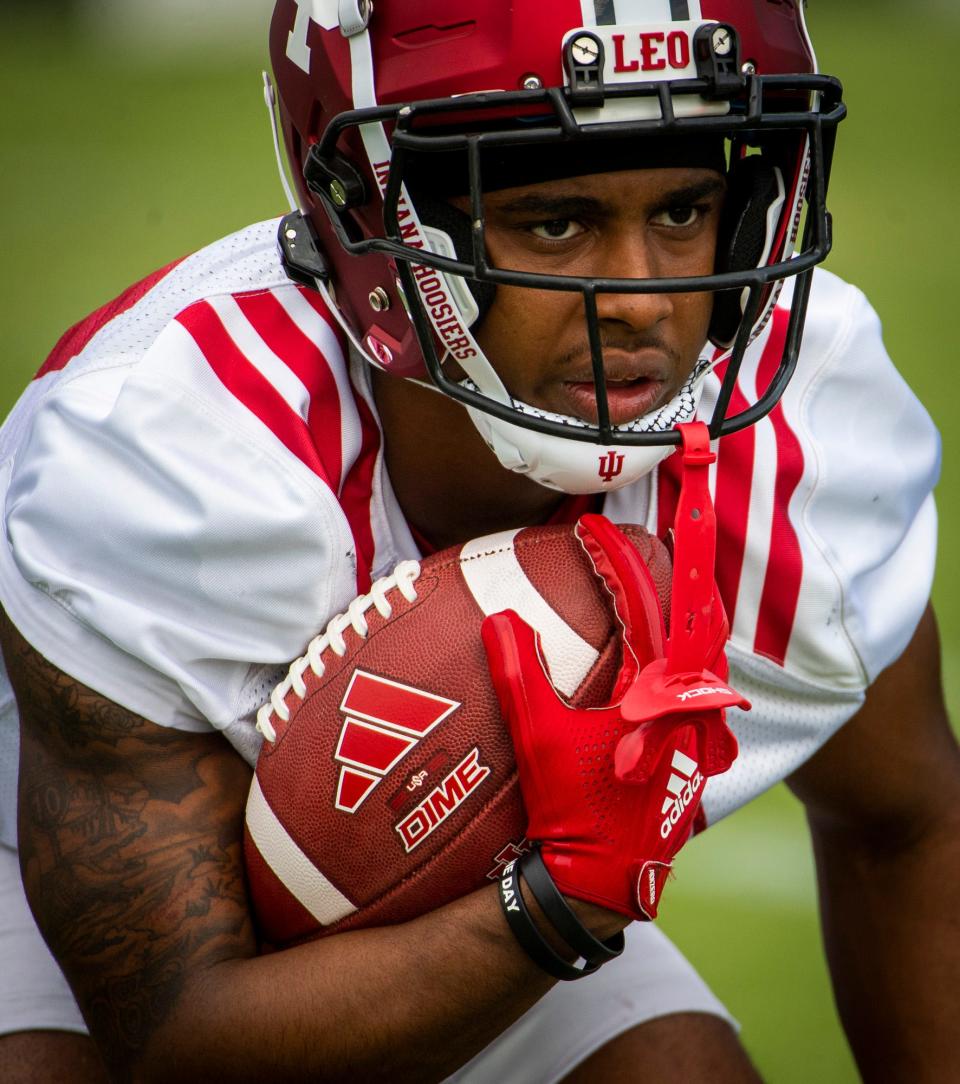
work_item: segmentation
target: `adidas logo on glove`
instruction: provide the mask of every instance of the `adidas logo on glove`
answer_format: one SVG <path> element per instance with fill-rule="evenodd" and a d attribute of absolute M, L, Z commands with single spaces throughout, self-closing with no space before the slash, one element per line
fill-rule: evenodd
<path fill-rule="evenodd" d="M 661 837 L 666 839 L 688 806 L 695 798 L 702 786 L 704 781 L 697 762 L 676 749 L 671 762 L 672 772 L 666 786 L 668 794 L 664 801 L 661 811 L 664 816 L 660 830 Z"/>

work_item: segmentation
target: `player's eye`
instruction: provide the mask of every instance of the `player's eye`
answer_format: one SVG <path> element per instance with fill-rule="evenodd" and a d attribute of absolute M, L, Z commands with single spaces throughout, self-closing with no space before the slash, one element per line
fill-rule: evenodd
<path fill-rule="evenodd" d="M 705 209 L 701 206 L 693 205 L 680 205 L 666 209 L 653 217 L 653 223 L 675 229 L 691 227 L 699 223 L 704 214 Z"/>
<path fill-rule="evenodd" d="M 572 239 L 582 232 L 583 227 L 576 221 L 569 219 L 559 219 L 538 223 L 530 227 L 532 233 L 538 238 L 553 241 L 563 241 Z"/>

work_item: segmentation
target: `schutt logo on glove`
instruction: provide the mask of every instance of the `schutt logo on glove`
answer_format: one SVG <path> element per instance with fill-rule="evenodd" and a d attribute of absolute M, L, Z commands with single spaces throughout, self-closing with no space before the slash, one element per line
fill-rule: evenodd
<path fill-rule="evenodd" d="M 671 762 L 672 772 L 666 785 L 669 795 L 664 801 L 661 811 L 665 815 L 660 828 L 661 837 L 666 839 L 688 806 L 695 799 L 704 781 L 697 762 L 676 749 Z"/>

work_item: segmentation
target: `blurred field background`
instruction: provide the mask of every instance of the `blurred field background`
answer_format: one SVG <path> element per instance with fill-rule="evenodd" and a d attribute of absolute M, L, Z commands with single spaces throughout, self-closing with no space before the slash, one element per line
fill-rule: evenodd
<path fill-rule="evenodd" d="M 4 413 L 63 329 L 156 267 L 248 222 L 284 211 L 259 87 L 270 2 L 93 0 L 81 11 L 67 0 L 0 0 L 0 330 L 0 406 Z M 960 14 L 953 0 L 914 0 L 914 4 L 814 0 L 808 13 L 823 69 L 844 77 L 851 117 L 842 130 L 830 203 L 836 219 L 836 249 L 829 266 L 863 286 L 883 317 L 890 351 L 945 433 L 945 467 L 940 492 L 942 555 L 935 591 L 944 642 L 946 680 L 954 717 L 960 709 L 960 572 L 950 558 L 960 542 L 960 445 L 950 420 L 957 408 L 955 331 L 948 323 L 956 310 L 960 145 L 949 76 L 960 50 Z M 844 1084 L 858 1079 L 836 1020 L 820 947 L 812 867 L 801 810 L 782 786 L 689 847 L 665 900 L 663 923 L 742 1022 L 745 1042 L 772 1084 Z"/>

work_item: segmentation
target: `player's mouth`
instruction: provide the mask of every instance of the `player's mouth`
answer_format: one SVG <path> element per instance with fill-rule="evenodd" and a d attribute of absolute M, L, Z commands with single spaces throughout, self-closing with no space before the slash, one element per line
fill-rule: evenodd
<path fill-rule="evenodd" d="M 640 374 L 613 371 L 606 374 L 606 397 L 611 425 L 624 425 L 654 410 L 668 398 L 669 382 L 657 372 Z M 599 419 L 597 400 L 597 387 L 592 379 L 568 380 L 561 385 L 560 394 L 567 404 L 560 412 L 577 417 L 589 423 L 597 424 Z"/>
<path fill-rule="evenodd" d="M 672 350 L 661 341 L 629 342 L 604 342 L 603 355 L 607 405 L 610 423 L 615 426 L 626 425 L 662 407 L 676 392 L 676 377 L 679 366 Z M 560 414 L 575 417 L 593 426 L 599 423 L 598 398 L 592 365 L 587 350 L 569 357 L 569 367 L 552 386 L 550 409 Z"/>

